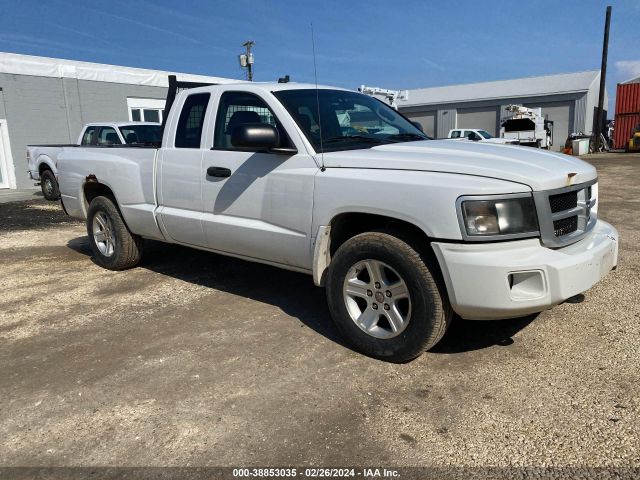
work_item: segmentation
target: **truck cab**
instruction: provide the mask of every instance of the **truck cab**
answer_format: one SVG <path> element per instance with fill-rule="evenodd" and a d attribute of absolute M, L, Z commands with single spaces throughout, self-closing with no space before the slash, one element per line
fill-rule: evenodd
<path fill-rule="evenodd" d="M 516 143 L 507 139 L 494 137 L 485 130 L 481 129 L 463 128 L 457 128 L 449 130 L 448 139 L 467 140 L 479 142 L 484 142 L 496 144 L 509 144 Z"/>
<path fill-rule="evenodd" d="M 105 147 L 129 144 L 130 145 L 159 144 L 161 140 L 161 127 L 159 123 L 145 122 L 100 122 L 86 124 L 81 131 L 76 144 L 66 145 L 27 145 L 27 154 L 28 174 L 41 188 L 45 199 L 54 201 L 60 199 L 59 186 L 57 180 L 57 157 L 62 151 L 64 147 L 83 146 L 100 146 Z"/>
<path fill-rule="evenodd" d="M 102 122 L 98 123 L 88 123 L 83 129 L 78 139 L 77 144 L 81 146 L 104 146 L 147 143 L 152 144 L 160 144 L 162 135 L 161 131 L 160 124 L 155 122 Z"/>

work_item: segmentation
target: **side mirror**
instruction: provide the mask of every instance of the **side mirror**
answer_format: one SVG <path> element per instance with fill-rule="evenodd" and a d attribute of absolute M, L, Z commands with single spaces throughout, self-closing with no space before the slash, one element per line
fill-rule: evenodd
<path fill-rule="evenodd" d="M 234 147 L 254 149 L 268 149 L 277 147 L 280 140 L 278 130 L 272 125 L 264 123 L 246 123 L 233 128 L 231 135 L 231 143 Z"/>
<path fill-rule="evenodd" d="M 416 121 L 412 121 L 411 123 L 422 132 L 424 133 L 424 130 L 422 124 Z"/>
<path fill-rule="evenodd" d="M 264 123 L 247 123 L 238 126 L 233 129 L 231 135 L 231 144 L 235 147 L 250 149 L 265 149 L 272 153 L 284 155 L 294 155 L 298 153 L 297 149 L 286 147 L 277 147 L 280 143 L 279 131 L 272 125 Z"/>

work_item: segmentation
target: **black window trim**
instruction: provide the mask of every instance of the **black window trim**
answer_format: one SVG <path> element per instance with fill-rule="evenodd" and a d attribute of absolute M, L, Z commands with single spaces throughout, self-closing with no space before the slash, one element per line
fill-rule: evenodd
<path fill-rule="evenodd" d="M 278 155 L 278 152 L 274 152 L 264 149 L 250 149 L 228 148 L 221 148 L 215 146 L 217 124 L 223 97 L 225 95 L 235 93 L 237 94 L 252 95 L 262 101 L 270 112 L 276 121 L 281 125 L 283 130 L 287 137 L 288 142 L 293 148 L 297 148 L 291 138 L 286 128 L 269 104 L 263 97 L 253 92 L 239 90 L 224 90 L 218 98 L 217 103 L 218 103 L 213 126 L 213 132 L 212 145 L 210 150 L 217 151 L 248 152 L 246 153 L 265 153 L 273 155 Z"/>

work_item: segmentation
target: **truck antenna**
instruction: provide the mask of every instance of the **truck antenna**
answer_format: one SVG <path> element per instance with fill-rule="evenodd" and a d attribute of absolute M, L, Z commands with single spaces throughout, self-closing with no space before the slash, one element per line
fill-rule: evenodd
<path fill-rule="evenodd" d="M 320 137 L 321 168 L 321 172 L 325 170 L 323 158 L 324 149 L 323 146 L 323 140 L 321 120 L 320 113 L 319 94 L 317 72 L 316 60 L 315 45 L 314 32 L 313 23 L 311 23 L 311 32 L 312 46 L 313 56 L 314 72 L 316 92 L 317 113 L 318 117 L 318 122 Z"/>

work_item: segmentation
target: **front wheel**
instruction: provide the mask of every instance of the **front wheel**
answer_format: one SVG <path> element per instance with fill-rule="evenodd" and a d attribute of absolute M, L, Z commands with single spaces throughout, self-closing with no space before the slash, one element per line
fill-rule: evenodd
<path fill-rule="evenodd" d="M 99 196 L 91 201 L 87 216 L 87 231 L 95 262 L 101 266 L 110 270 L 123 270 L 137 265 L 142 257 L 143 239 L 129 231 L 113 199 L 105 196 Z"/>
<path fill-rule="evenodd" d="M 336 252 L 330 265 L 327 280 L 327 297 L 331 314 L 338 329 L 355 349 L 372 357 L 394 362 L 403 362 L 414 358 L 435 345 L 443 336 L 451 321 L 452 311 L 445 293 L 438 285 L 432 272 L 423 258 L 409 243 L 388 233 L 373 232 L 358 235 L 345 242 Z"/>
<path fill-rule="evenodd" d="M 60 197 L 59 187 L 55 176 L 51 170 L 44 170 L 40 176 L 41 186 L 42 191 L 45 199 L 52 201 L 58 200 Z"/>

